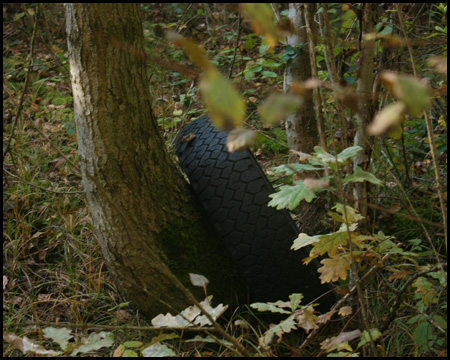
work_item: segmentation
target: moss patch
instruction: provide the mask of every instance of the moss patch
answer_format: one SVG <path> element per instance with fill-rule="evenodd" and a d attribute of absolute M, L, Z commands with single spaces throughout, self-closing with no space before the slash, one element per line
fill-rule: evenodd
<path fill-rule="evenodd" d="M 231 305 L 235 305 L 237 299 L 243 300 L 246 293 L 246 288 L 242 279 L 232 264 L 228 252 L 219 239 L 211 225 L 209 225 L 187 220 L 176 220 L 160 232 L 159 238 L 161 247 L 167 256 L 169 268 L 182 283 L 192 290 L 195 295 L 201 300 L 204 296 L 203 289 L 191 285 L 189 277 L 189 273 L 194 273 L 206 276 L 210 282 L 207 289 L 209 295 L 214 295 L 215 302 L 221 302 Z"/>
<path fill-rule="evenodd" d="M 264 134 L 258 133 L 256 134 L 257 140 L 253 148 L 255 150 L 260 149 L 264 144 L 264 151 L 270 152 L 274 154 L 289 154 L 289 149 L 287 145 L 287 140 L 285 131 L 277 128 L 273 128 L 270 132 L 267 132 L 267 136 L 262 135 Z"/>

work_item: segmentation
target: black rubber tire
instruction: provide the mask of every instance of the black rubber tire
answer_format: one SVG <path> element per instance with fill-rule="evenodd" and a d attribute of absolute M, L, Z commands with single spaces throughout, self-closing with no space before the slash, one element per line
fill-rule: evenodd
<path fill-rule="evenodd" d="M 183 127 L 180 133 L 176 150 L 182 168 L 189 179 L 193 190 L 228 249 L 237 268 L 244 277 L 257 301 L 266 301 L 287 300 L 288 295 L 301 292 L 305 297 L 305 301 L 313 300 L 331 289 L 329 285 L 321 285 L 317 269 L 320 265 L 317 261 L 313 261 L 306 267 L 300 260 L 308 256 L 310 249 L 306 248 L 297 251 L 289 250 L 298 234 L 298 229 L 286 209 L 281 211 L 267 205 L 274 190 L 257 161 L 249 150 L 229 153 L 226 146 L 227 132 L 217 130 L 205 115 Z M 196 137 L 189 141 L 184 137 L 192 133 Z"/>

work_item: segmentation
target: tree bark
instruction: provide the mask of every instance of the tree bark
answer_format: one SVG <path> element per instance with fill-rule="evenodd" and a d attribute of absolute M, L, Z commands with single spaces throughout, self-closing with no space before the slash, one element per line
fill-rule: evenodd
<path fill-rule="evenodd" d="M 354 168 L 358 166 L 364 170 L 367 170 L 370 162 L 371 146 L 373 142 L 367 133 L 366 129 L 374 114 L 374 106 L 372 96 L 373 92 L 374 74 L 375 40 L 365 40 L 361 43 L 360 58 L 360 64 L 359 75 L 357 81 L 357 91 L 360 97 L 358 105 L 358 112 L 355 121 L 355 127 L 356 131 L 354 141 L 354 146 L 361 146 L 363 150 L 355 157 L 353 162 Z M 363 14 L 360 26 L 362 27 L 361 32 L 362 38 L 366 34 L 374 33 L 376 31 L 377 11 L 377 4 L 363 4 Z M 354 196 L 356 200 L 356 207 L 363 216 L 367 217 L 367 183 L 354 183 Z"/>
<path fill-rule="evenodd" d="M 189 272 L 205 275 L 212 282 L 208 291 L 221 301 L 231 302 L 233 280 L 240 286 L 240 280 L 235 277 L 229 259 L 191 194 L 187 184 L 171 160 L 153 115 L 147 78 L 139 4 L 72 4 L 66 4 L 67 30 L 79 159 L 86 199 L 109 272 L 113 275 L 118 290 L 144 314 L 153 316 L 169 309 L 157 300 L 162 299 L 180 311 L 190 303 L 165 274 L 155 256 L 165 261 L 175 275 L 189 287 Z M 189 289 L 201 297 L 203 289 Z M 101 182 L 103 190 L 96 187 Z"/>
<path fill-rule="evenodd" d="M 298 49 L 297 56 L 289 62 L 286 68 L 284 83 L 285 91 L 288 91 L 290 84 L 294 81 L 301 82 L 311 78 L 311 70 L 308 45 L 307 44 L 307 36 L 304 18 L 304 5 L 301 3 L 289 3 L 289 14 L 288 16 L 292 23 L 295 31 L 287 40 L 289 45 Z M 288 144 L 291 149 L 301 151 L 307 153 L 312 153 L 314 147 L 318 144 L 319 138 L 317 124 L 312 97 L 305 98 L 304 104 L 293 114 L 289 115 L 286 121 L 286 131 Z M 301 43 L 302 47 L 298 47 Z"/>

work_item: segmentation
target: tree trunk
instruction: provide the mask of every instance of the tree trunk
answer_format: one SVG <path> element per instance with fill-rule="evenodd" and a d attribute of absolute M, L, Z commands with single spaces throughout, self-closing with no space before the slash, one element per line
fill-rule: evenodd
<path fill-rule="evenodd" d="M 373 142 L 367 133 L 366 129 L 374 114 L 374 107 L 372 98 L 374 77 L 375 40 L 363 40 L 360 52 L 360 63 L 359 76 L 357 80 L 357 91 L 360 96 L 360 100 L 358 104 L 358 111 L 355 123 L 356 132 L 354 140 L 354 145 L 361 146 L 363 150 L 355 157 L 353 163 L 354 167 L 358 166 L 367 171 L 370 162 L 371 146 Z M 362 37 L 367 34 L 376 32 L 377 10 L 377 4 L 364 4 L 362 10 L 363 14 L 360 26 L 361 26 Z M 363 216 L 367 216 L 367 182 L 363 183 L 354 183 L 354 194 L 356 201 L 356 206 Z"/>
<path fill-rule="evenodd" d="M 301 82 L 311 78 L 311 72 L 309 52 L 307 41 L 307 35 L 304 18 L 304 5 L 301 3 L 289 3 L 289 14 L 288 16 L 292 23 L 295 31 L 288 39 L 288 44 L 298 49 L 296 57 L 289 62 L 286 69 L 284 83 L 285 91 L 288 91 L 290 84 L 294 81 Z M 314 146 L 318 145 L 319 140 L 317 124 L 312 98 L 305 98 L 304 104 L 294 113 L 287 117 L 286 124 L 286 131 L 288 144 L 291 149 L 301 151 L 307 153 L 312 153 Z"/>
<path fill-rule="evenodd" d="M 285 92 L 289 90 L 291 82 L 302 82 L 312 77 L 311 63 L 308 43 L 308 39 L 305 21 L 305 9 L 303 3 L 289 3 L 289 12 L 288 16 L 294 28 L 294 33 L 288 37 L 288 44 L 293 47 L 297 47 L 297 56 L 287 64 L 285 75 L 284 84 Z M 286 120 L 286 132 L 288 144 L 291 149 L 310 154 L 314 152 L 314 147 L 319 144 L 319 133 L 312 93 L 310 97 L 305 97 L 303 105 L 298 108 L 296 112 L 288 116 Z M 312 203 L 301 202 L 299 206 L 300 215 L 297 221 L 300 231 L 310 234 L 316 234 L 321 226 L 320 220 L 326 212 L 324 197 L 320 197 Z M 316 173 L 311 171 L 303 171 L 294 175 L 294 180 L 317 177 Z M 296 155 L 290 154 L 289 162 L 298 161 Z M 313 23 L 312 14 L 308 23 Z"/>
<path fill-rule="evenodd" d="M 96 231 L 109 272 L 114 276 L 118 290 L 144 314 L 152 316 L 169 310 L 157 300 L 161 299 L 180 311 L 190 303 L 167 276 L 155 256 L 163 260 L 184 284 L 189 285 L 189 272 L 205 275 L 212 282 L 208 291 L 221 301 L 229 302 L 232 295 L 231 282 L 241 283 L 234 275 L 229 260 L 190 192 L 187 184 L 172 162 L 161 137 L 152 110 L 146 70 L 140 9 L 138 4 L 71 4 L 66 5 L 67 28 L 74 106 L 82 181 Z M 196 288 L 193 293 L 202 296 L 203 290 Z M 102 184 L 102 190 L 95 185 Z"/>

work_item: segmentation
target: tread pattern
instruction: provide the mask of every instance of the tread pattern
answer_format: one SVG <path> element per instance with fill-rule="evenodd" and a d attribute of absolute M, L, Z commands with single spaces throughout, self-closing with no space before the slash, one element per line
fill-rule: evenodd
<path fill-rule="evenodd" d="M 267 205 L 274 190 L 257 161 L 249 150 L 229 153 L 226 147 L 227 132 L 217 130 L 205 115 L 183 127 L 179 139 L 191 133 L 195 135 L 194 139 L 185 143 L 177 142 L 176 151 L 182 168 L 189 179 L 193 190 L 228 249 L 236 266 L 253 292 L 256 300 L 261 301 L 287 300 L 288 294 L 302 292 L 306 302 L 312 300 L 328 291 L 331 287 L 327 285 L 321 285 L 317 269 L 320 265 L 317 261 L 313 261 L 307 266 L 302 265 L 301 260 L 308 256 L 310 249 L 295 251 L 290 250 L 293 240 L 298 236 L 298 229 L 287 211 L 281 211 Z"/>

